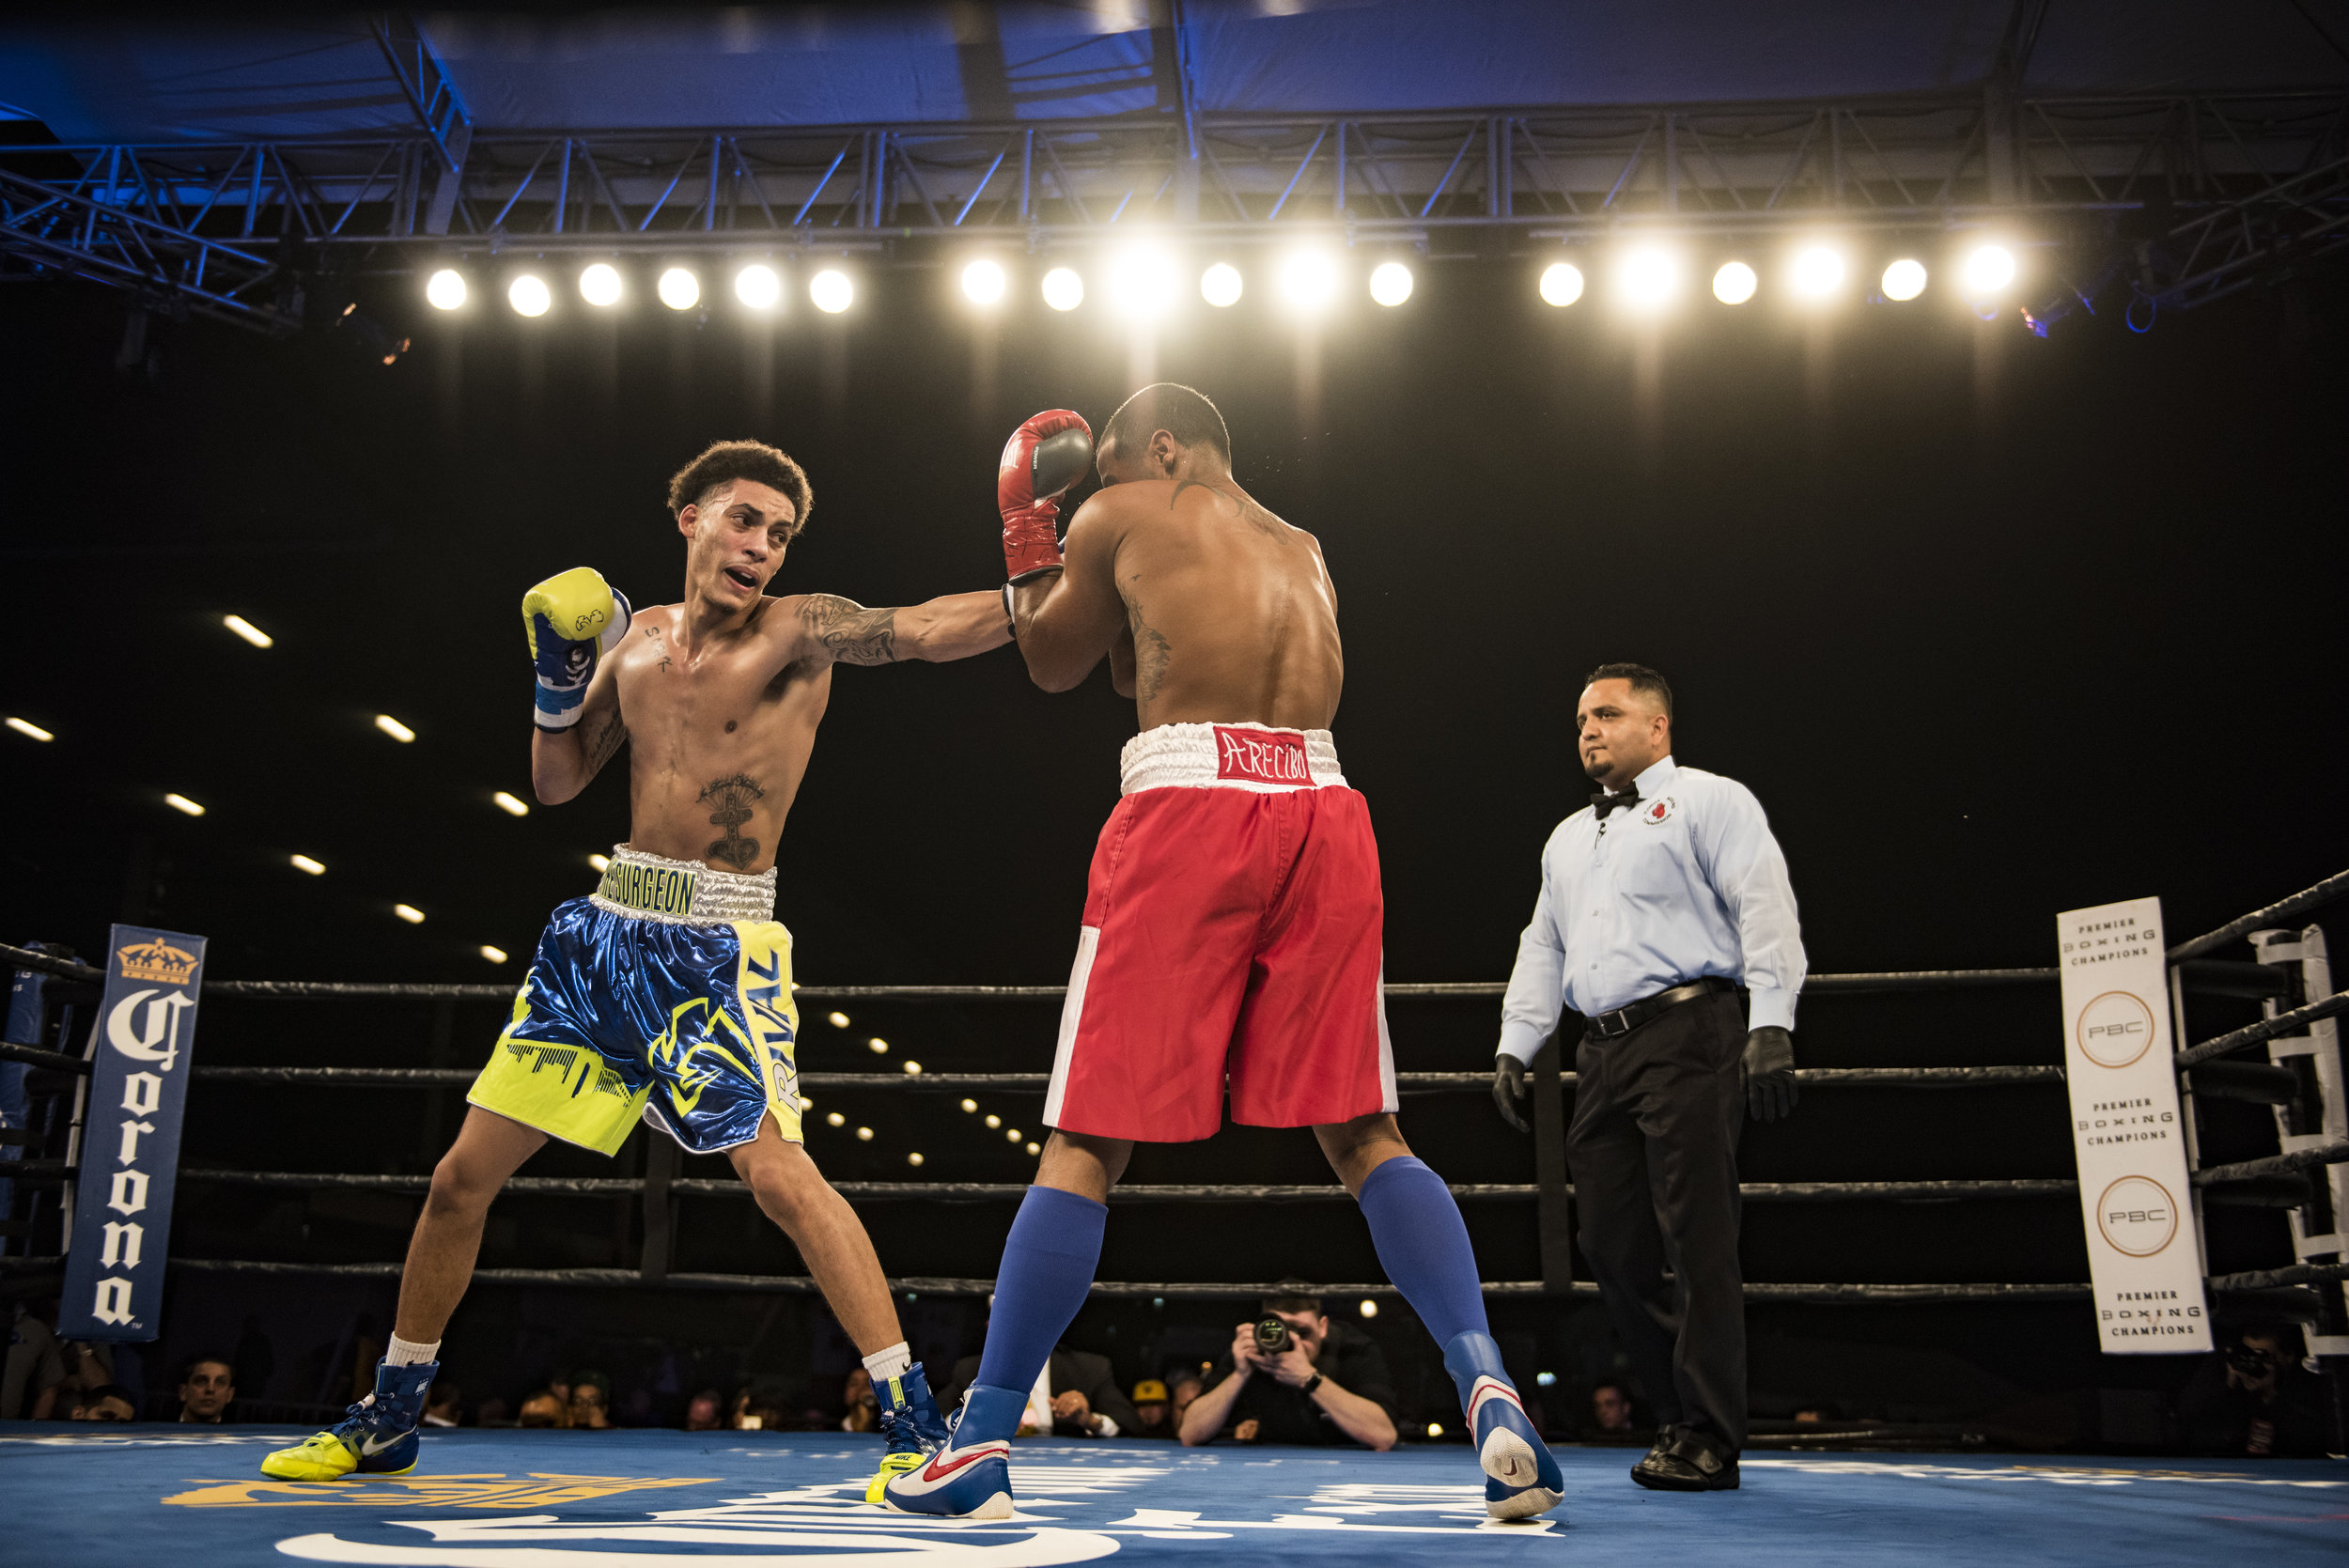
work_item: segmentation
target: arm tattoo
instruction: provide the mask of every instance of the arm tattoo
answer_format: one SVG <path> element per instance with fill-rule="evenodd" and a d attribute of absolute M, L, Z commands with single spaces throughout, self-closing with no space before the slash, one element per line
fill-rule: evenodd
<path fill-rule="evenodd" d="M 711 782 L 700 793 L 697 802 L 713 806 L 708 821 L 723 830 L 723 836 L 708 845 L 703 854 L 710 861 L 723 862 L 744 872 L 757 857 L 760 846 L 758 839 L 741 835 L 740 829 L 754 815 L 754 803 L 764 798 L 764 787 L 747 774 L 739 773 Z"/>
<path fill-rule="evenodd" d="M 1128 607 L 1136 661 L 1135 687 L 1137 700 L 1145 705 L 1155 697 L 1162 682 L 1172 653 L 1171 644 L 1164 636 L 1143 621 L 1138 608 Z"/>
<path fill-rule="evenodd" d="M 797 613 L 809 632 L 837 661 L 863 665 L 877 665 L 896 661 L 894 610 L 886 608 L 868 610 L 843 597 L 819 594 L 805 598 Z"/>
<path fill-rule="evenodd" d="M 599 724 L 591 719 L 592 730 L 583 737 L 586 765 L 590 774 L 599 770 L 628 737 L 628 732 L 617 706 L 601 716 Z"/>

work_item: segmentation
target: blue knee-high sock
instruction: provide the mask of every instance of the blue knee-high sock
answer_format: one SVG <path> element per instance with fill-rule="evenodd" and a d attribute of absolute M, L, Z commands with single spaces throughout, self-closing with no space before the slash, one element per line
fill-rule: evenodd
<path fill-rule="evenodd" d="M 1384 1161 L 1362 1185 L 1358 1202 L 1371 1231 L 1377 1254 L 1387 1274 L 1438 1342 L 1446 1346 L 1461 1332 L 1489 1333 L 1475 1258 L 1457 1206 L 1442 1179 L 1415 1156 Z"/>
<path fill-rule="evenodd" d="M 1107 1205 L 1055 1188 L 1031 1186 L 1012 1225 L 1000 1266 L 977 1385 L 1018 1390 L 1024 1399 L 1052 1349 L 1087 1297 L 1097 1265 L 1107 1213 Z M 1011 1436 L 1006 1431 L 960 1434 L 964 1442 Z"/>

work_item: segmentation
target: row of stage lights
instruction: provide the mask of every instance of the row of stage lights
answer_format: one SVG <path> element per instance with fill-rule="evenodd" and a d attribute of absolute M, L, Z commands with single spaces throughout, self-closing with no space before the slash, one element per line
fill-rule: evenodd
<path fill-rule="evenodd" d="M 1135 250 L 1109 257 L 1088 277 L 1072 267 L 1051 267 L 1037 284 L 1043 303 L 1055 311 L 1076 311 L 1094 291 L 1121 315 L 1147 318 L 1172 309 L 1184 294 L 1184 267 L 1162 251 Z M 1616 303 L 1652 313 L 1672 305 L 1683 292 L 1686 268 L 1682 253 L 1663 244 L 1636 244 L 1614 256 L 1610 287 Z M 1316 314 L 1336 304 L 1346 285 L 1338 260 L 1327 253 L 1302 250 L 1277 260 L 1269 279 L 1279 302 L 1300 314 Z M 1803 304 L 1827 305 L 1847 294 L 1855 270 L 1843 250 L 1816 242 L 1795 250 L 1778 271 L 1786 296 Z M 1957 258 L 1960 290 L 1968 303 L 1996 302 L 2018 273 L 2015 254 L 2005 245 L 1985 242 Z M 751 312 L 772 313 L 784 304 L 785 281 L 774 266 L 754 260 L 734 271 L 735 299 Z M 1002 263 L 984 257 L 966 262 L 959 273 L 960 293 L 975 307 L 1000 306 L 1009 295 L 1010 279 Z M 629 287 L 618 267 L 598 260 L 578 272 L 579 297 L 591 307 L 609 310 L 624 303 Z M 856 303 L 856 282 L 847 271 L 826 266 L 807 278 L 808 301 L 825 314 L 843 314 Z M 523 271 L 508 277 L 506 295 L 512 310 L 526 318 L 545 317 L 556 303 L 553 287 L 540 272 Z M 1879 277 L 1880 298 L 1895 302 L 1914 301 L 1925 292 L 1931 276 L 1923 260 L 1906 256 L 1890 261 Z M 1746 304 L 1762 291 L 1763 274 L 1747 259 L 1732 258 L 1715 271 L 1711 292 L 1724 304 Z M 1244 298 L 1248 282 L 1237 266 L 1218 260 L 1199 272 L 1198 295 L 1210 306 L 1228 309 Z M 1416 279 L 1408 264 L 1388 259 L 1369 271 L 1366 292 L 1380 306 L 1398 307 L 1412 298 Z M 654 293 L 672 311 L 692 311 L 702 303 L 703 277 L 693 268 L 676 264 L 659 273 Z M 1539 274 L 1539 296 L 1551 306 L 1571 306 L 1586 295 L 1586 276 L 1576 263 L 1559 260 Z M 430 274 L 425 289 L 429 303 L 444 312 L 462 308 L 472 296 L 466 274 L 445 267 Z"/>

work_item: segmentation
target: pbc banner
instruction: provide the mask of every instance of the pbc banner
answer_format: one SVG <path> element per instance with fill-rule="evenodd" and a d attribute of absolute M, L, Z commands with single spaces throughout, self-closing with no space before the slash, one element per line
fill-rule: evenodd
<path fill-rule="evenodd" d="M 159 1337 L 166 1248 L 206 939 L 182 934 L 116 924 L 99 1015 L 57 1334 L 63 1339 L 149 1343 Z"/>
<path fill-rule="evenodd" d="M 2160 900 L 2146 898 L 2060 914 L 2059 925 L 2066 1069 L 2081 1199 L 2102 1349 L 2112 1354 L 2186 1353 L 2211 1350 L 2198 1230 L 2192 1206 L 2173 1058 Z"/>

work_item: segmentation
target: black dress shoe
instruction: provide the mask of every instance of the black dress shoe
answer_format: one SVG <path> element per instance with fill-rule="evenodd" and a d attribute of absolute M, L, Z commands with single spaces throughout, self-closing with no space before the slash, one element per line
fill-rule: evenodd
<path fill-rule="evenodd" d="M 1737 1456 L 1694 1432 L 1661 1433 L 1656 1445 L 1629 1473 L 1636 1483 L 1650 1489 L 1688 1492 L 1738 1489 L 1739 1482 Z"/>

